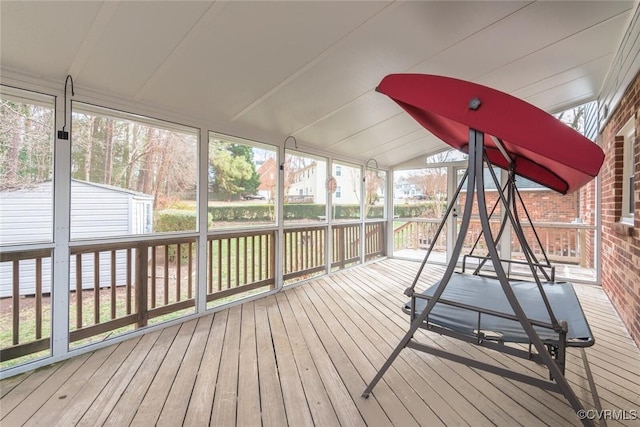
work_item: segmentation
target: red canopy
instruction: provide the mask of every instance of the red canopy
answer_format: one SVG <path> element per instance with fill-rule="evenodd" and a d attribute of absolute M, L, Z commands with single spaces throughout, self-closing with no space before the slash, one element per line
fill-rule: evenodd
<path fill-rule="evenodd" d="M 604 153 L 600 147 L 568 126 L 542 110 L 508 94 L 470 82 L 441 76 L 417 74 L 393 74 L 384 78 L 376 89 L 394 100 L 425 128 L 451 146 L 464 152 L 468 150 L 469 128 L 485 132 L 484 142 L 488 158 L 492 164 L 505 169 L 509 168 L 508 162 L 499 151 L 490 135 L 499 138 L 515 164 L 515 170 L 517 174 L 564 194 L 575 191 L 597 175 L 604 160 Z M 470 102 L 476 98 L 481 103 L 475 110 L 470 106 Z"/>

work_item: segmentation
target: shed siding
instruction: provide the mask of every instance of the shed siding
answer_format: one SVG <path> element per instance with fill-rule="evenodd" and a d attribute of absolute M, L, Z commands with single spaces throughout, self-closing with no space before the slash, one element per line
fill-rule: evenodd
<path fill-rule="evenodd" d="M 44 242 L 52 242 L 53 232 L 53 211 L 52 182 L 47 182 L 31 188 L 13 191 L 0 191 L 0 242 L 4 245 L 8 244 Z"/>
<path fill-rule="evenodd" d="M 133 205 L 152 203 L 152 197 L 135 197 L 133 193 L 73 180 L 71 184 L 72 191 L 71 210 L 71 239 L 98 238 L 129 235 L 133 231 L 144 232 L 132 224 L 137 221 L 133 211 Z M 0 193 L 0 235 L 2 244 L 45 242 L 52 240 L 53 219 L 52 214 L 53 208 L 52 185 L 48 182 L 28 189 Z M 19 271 L 20 295 L 31 295 L 35 293 L 35 260 L 20 261 Z M 12 293 L 13 267 L 11 262 L 0 263 L 0 298 L 10 297 Z M 94 288 L 94 258 L 92 254 L 83 255 L 82 278 L 83 289 Z M 110 253 L 100 253 L 100 287 L 111 286 Z M 117 251 L 116 256 L 116 285 L 124 285 L 126 281 L 126 251 Z M 44 293 L 51 293 L 51 258 L 44 258 L 42 284 Z M 70 260 L 70 290 L 76 290 L 76 259 L 73 255 Z M 144 213 L 145 207 L 141 206 L 137 210 Z"/>
<path fill-rule="evenodd" d="M 72 182 L 71 211 L 71 239 L 96 238 L 100 237 L 121 236 L 129 234 L 130 203 L 131 194 L 125 193 L 78 182 Z"/>

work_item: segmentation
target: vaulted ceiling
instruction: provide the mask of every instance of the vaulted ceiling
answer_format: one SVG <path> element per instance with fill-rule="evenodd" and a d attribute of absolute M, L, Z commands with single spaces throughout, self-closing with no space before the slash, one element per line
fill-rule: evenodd
<path fill-rule="evenodd" d="M 596 98 L 637 5 L 632 1 L 496 1 L 400 2 L 378 1 L 14 1 L 0 1 L 0 64 L 4 76 L 22 76 L 60 84 L 68 73 L 74 77 L 76 93 L 89 92 L 165 113 L 169 117 L 187 117 L 194 123 L 205 123 L 211 129 L 279 144 L 290 134 L 296 138 L 300 148 L 333 153 L 337 156 L 365 161 L 373 157 L 381 165 L 394 166 L 442 149 L 444 145 L 422 128 L 388 98 L 374 91 L 377 84 L 386 74 L 403 72 L 437 74 L 474 81 L 512 94 L 553 113 Z"/>

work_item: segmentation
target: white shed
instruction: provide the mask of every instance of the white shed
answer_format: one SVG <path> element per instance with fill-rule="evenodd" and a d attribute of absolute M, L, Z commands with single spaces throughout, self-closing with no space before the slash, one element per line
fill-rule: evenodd
<path fill-rule="evenodd" d="M 152 196 L 115 187 L 76 180 L 71 181 L 71 220 L 70 235 L 72 240 L 80 239 L 122 236 L 152 232 L 153 216 L 153 200 Z M 45 182 L 32 187 L 14 191 L 0 191 L 0 241 L 2 245 L 13 244 L 20 244 L 50 241 L 53 235 L 52 222 L 53 202 L 51 182 Z M 29 295 L 35 293 L 35 261 L 21 261 L 20 266 L 20 295 Z M 0 298 L 12 296 L 12 263 L 6 262 L 0 264 Z M 83 255 L 83 288 L 92 288 L 94 283 L 94 256 Z M 100 258 L 101 286 L 110 286 L 110 253 L 102 253 Z M 116 257 L 116 277 L 118 284 L 125 284 L 125 251 L 118 251 Z M 51 258 L 46 258 L 43 262 L 43 292 L 48 293 L 51 289 Z M 71 257 L 70 290 L 75 289 L 75 257 Z"/>

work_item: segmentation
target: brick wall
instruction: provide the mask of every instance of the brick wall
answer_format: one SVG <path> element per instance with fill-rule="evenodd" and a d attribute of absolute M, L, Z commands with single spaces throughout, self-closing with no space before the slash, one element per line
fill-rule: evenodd
<path fill-rule="evenodd" d="M 579 215 L 579 203 L 580 197 L 578 191 L 568 195 L 562 195 L 550 190 L 520 190 L 523 201 L 529 214 L 533 222 L 573 222 Z M 496 202 L 498 196 L 496 191 L 486 191 L 486 202 L 489 213 Z M 464 207 L 464 203 L 466 199 L 466 195 L 463 191 L 459 196 L 461 209 Z M 477 214 L 477 206 L 474 202 L 473 214 Z M 524 216 L 524 212 L 520 211 L 523 220 L 527 220 Z"/>
<path fill-rule="evenodd" d="M 579 247 L 581 241 L 585 244 L 593 244 L 593 232 L 589 230 L 579 230 L 567 228 L 544 227 L 539 223 L 570 223 L 581 217 L 583 223 L 594 224 L 592 219 L 580 214 L 583 195 L 578 192 L 568 195 L 562 195 L 550 190 L 521 189 L 520 193 L 525 206 L 533 222 L 538 224 L 536 228 L 537 233 L 547 255 L 552 262 L 565 262 L 579 264 L 584 267 L 593 268 L 593 250 L 581 255 Z M 538 259 L 542 262 L 543 256 L 531 227 L 525 226 L 524 231 L 526 240 Z M 465 241 L 465 250 L 470 249 L 482 229 L 478 220 L 471 222 L 467 237 Z M 525 259 L 514 233 L 511 238 L 514 243 L 512 259 Z M 498 196 L 496 191 L 487 191 L 486 195 L 488 211 L 492 209 Z M 524 224 L 528 224 L 522 207 L 518 203 L 520 221 Z M 495 236 L 499 229 L 499 222 L 493 222 L 492 227 Z M 467 195 L 463 192 L 460 196 L 460 203 L 462 208 Z M 477 215 L 477 207 L 474 203 L 473 215 Z M 478 248 L 485 248 L 482 242 Z M 499 219 L 499 214 L 494 217 Z"/>
<path fill-rule="evenodd" d="M 600 174 L 602 187 L 602 285 L 636 343 L 640 346 L 640 136 L 640 76 L 639 74 L 627 89 L 618 107 L 611 113 L 611 118 L 600 135 L 601 146 L 607 155 Z M 634 227 L 625 227 L 618 223 L 622 210 L 623 137 L 616 136 L 629 119 L 635 117 L 636 138 L 634 142 L 635 150 L 635 186 Z"/>

